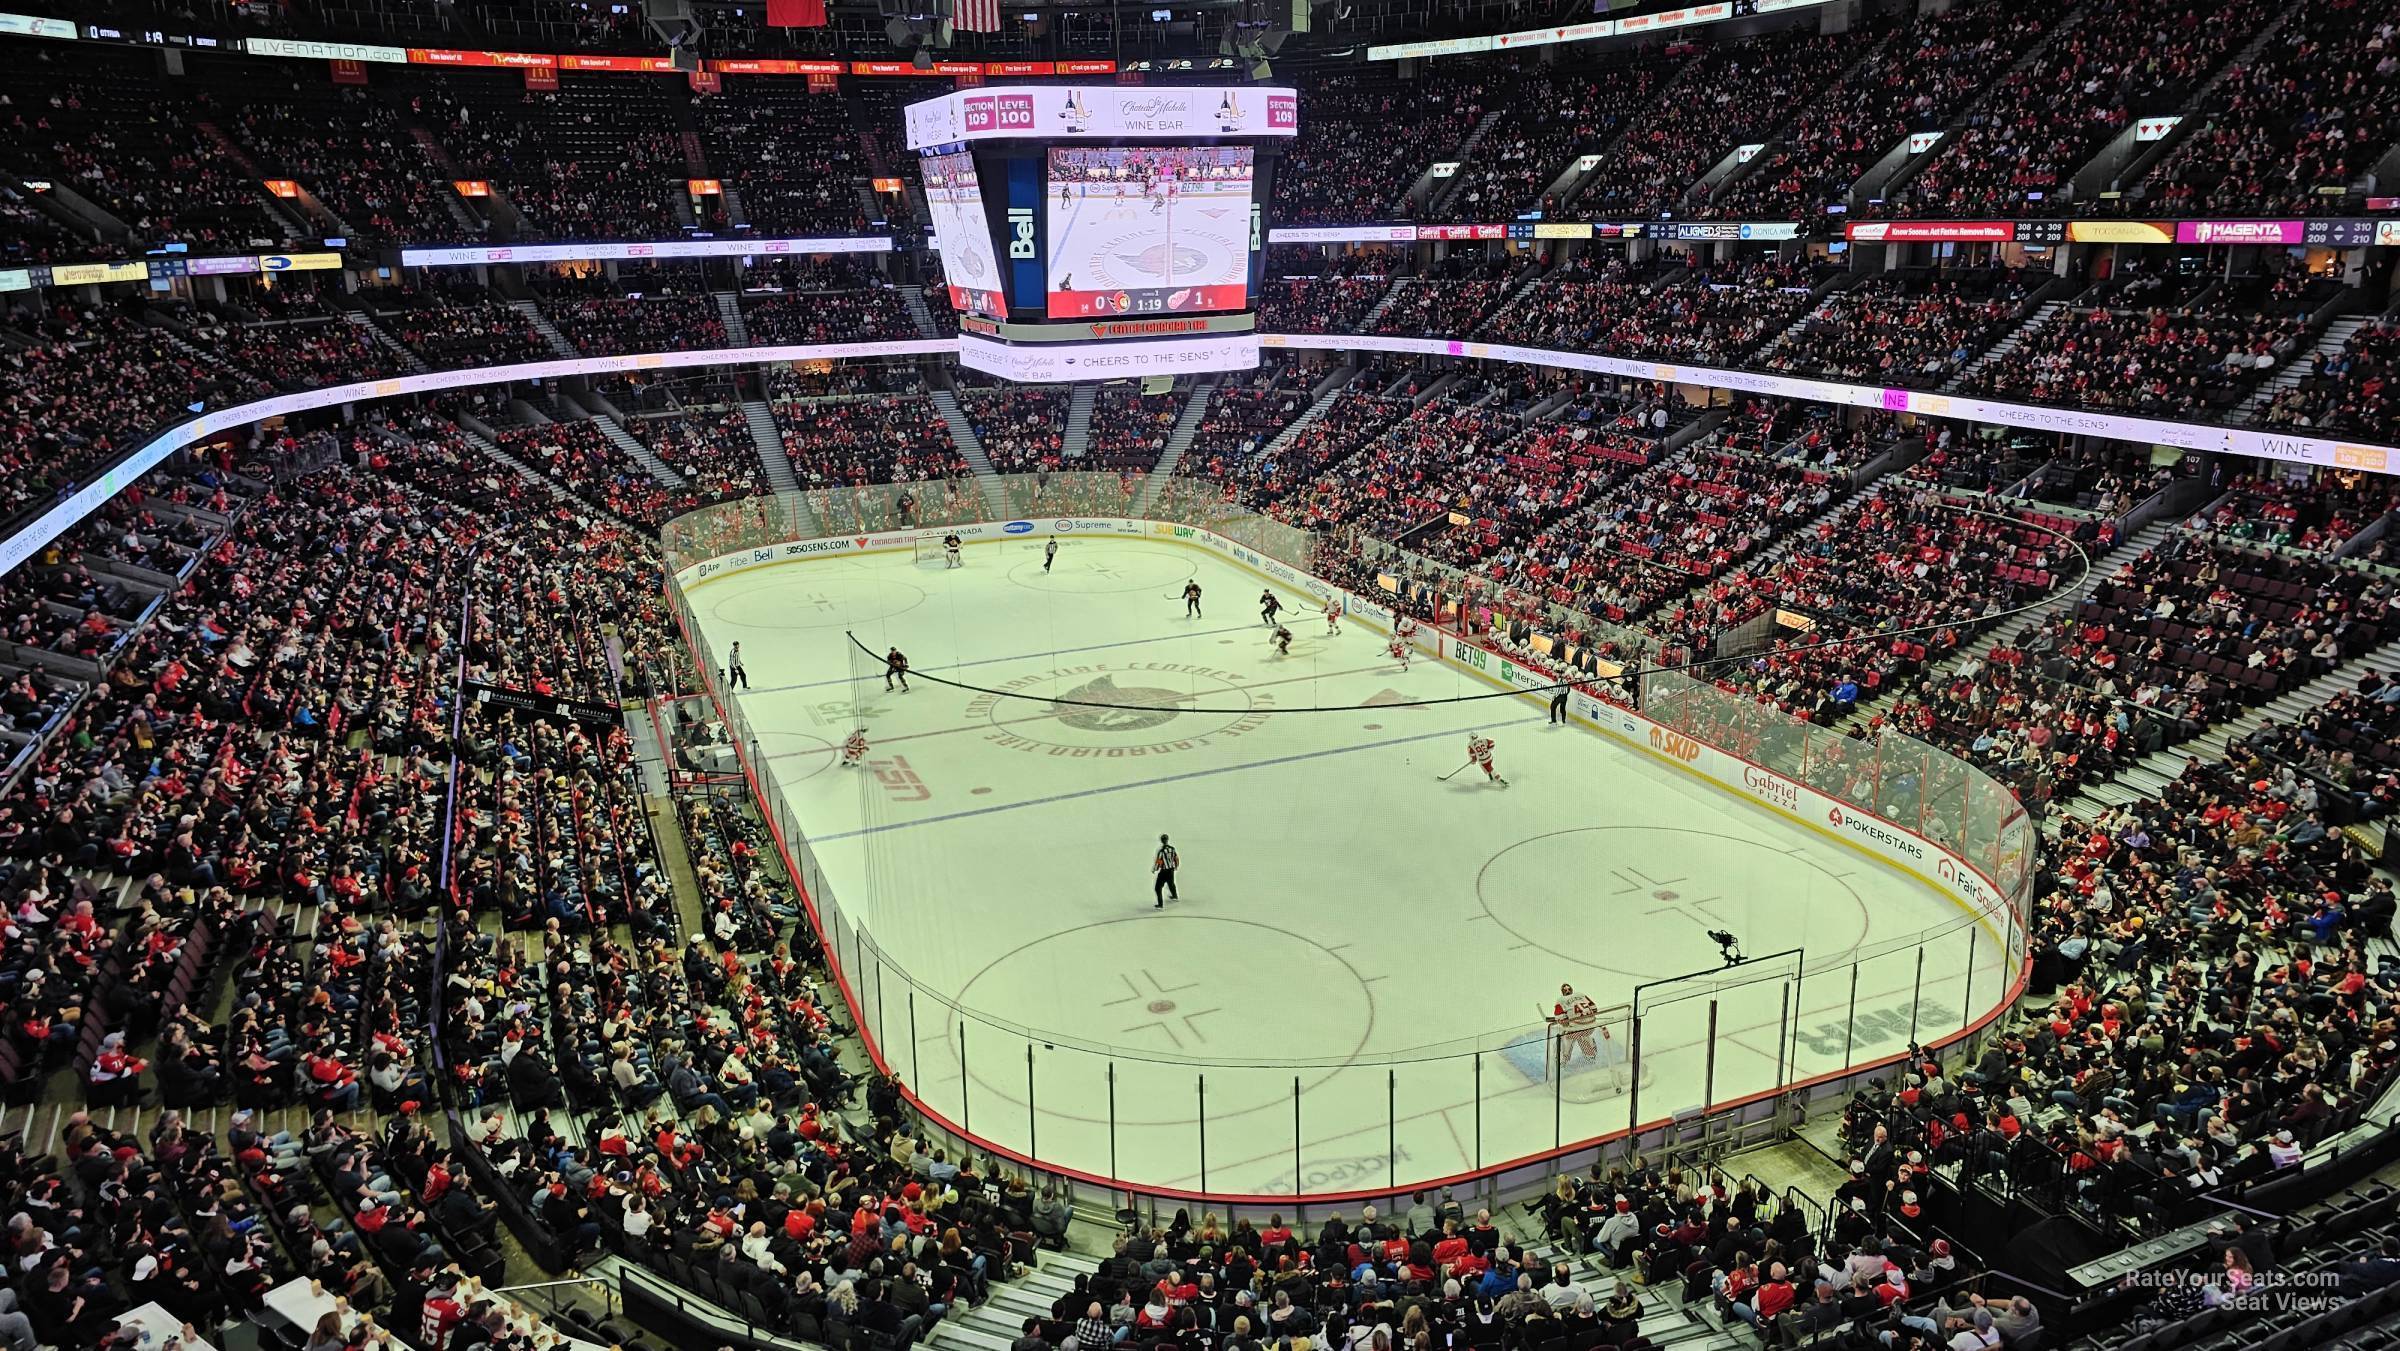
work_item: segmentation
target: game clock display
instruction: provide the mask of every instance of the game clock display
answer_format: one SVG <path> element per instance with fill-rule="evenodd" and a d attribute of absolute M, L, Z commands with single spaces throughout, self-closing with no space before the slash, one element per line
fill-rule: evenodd
<path fill-rule="evenodd" d="M 1254 163 L 1252 148 L 1245 146 L 1107 147 L 1052 146 L 1047 158 L 1047 317 L 1065 319 L 1238 310 L 1247 306 Z"/>

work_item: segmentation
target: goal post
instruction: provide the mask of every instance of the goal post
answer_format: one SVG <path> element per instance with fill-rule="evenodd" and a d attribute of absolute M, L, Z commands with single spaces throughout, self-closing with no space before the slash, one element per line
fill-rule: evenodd
<path fill-rule="evenodd" d="M 919 531 L 913 542 L 913 561 L 918 564 L 944 561 L 944 540 L 949 532 L 945 530 Z"/>

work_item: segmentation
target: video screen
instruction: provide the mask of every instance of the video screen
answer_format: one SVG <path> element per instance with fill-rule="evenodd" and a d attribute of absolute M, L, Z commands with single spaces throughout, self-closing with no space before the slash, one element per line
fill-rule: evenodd
<path fill-rule="evenodd" d="M 921 164 L 927 199 L 952 307 L 962 313 L 974 313 L 998 320 L 1005 317 L 1001 276 L 983 206 L 972 154 L 958 152 L 924 157 Z"/>
<path fill-rule="evenodd" d="M 1250 147 L 1053 147 L 1048 151 L 1047 317 L 1066 318 L 1235 310 L 1246 307 L 1254 152 Z"/>

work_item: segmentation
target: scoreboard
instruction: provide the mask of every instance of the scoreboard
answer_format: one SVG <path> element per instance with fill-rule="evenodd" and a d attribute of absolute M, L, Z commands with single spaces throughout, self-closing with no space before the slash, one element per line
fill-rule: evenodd
<path fill-rule="evenodd" d="M 961 364 L 1016 380 L 1065 380 L 1244 369 L 1257 365 L 1256 308 L 1268 229 L 1264 214 L 1282 148 L 1297 131 L 1297 95 L 1292 89 L 1260 86 L 979 86 L 911 105 L 905 110 L 909 147 L 915 150 L 953 307 L 961 318 Z"/>

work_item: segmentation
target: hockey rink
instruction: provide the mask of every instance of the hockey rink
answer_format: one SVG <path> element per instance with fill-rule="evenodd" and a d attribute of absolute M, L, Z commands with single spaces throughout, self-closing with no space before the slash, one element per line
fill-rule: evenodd
<path fill-rule="evenodd" d="M 739 641 L 750 687 L 733 695 L 840 912 L 844 971 L 887 1063 L 931 1109 L 975 1136 L 1055 1165 L 1150 1186 L 1261 1194 L 1360 1189 L 1448 1176 L 1625 1128 L 1635 1107 L 1624 1006 L 1638 985 L 1722 970 L 1715 930 L 1735 934 L 1752 961 L 1729 975 L 1655 986 L 1643 996 L 1638 1111 L 1645 1122 L 1828 1072 L 1953 1032 L 2003 996 L 2004 945 L 1946 896 L 1841 844 L 1584 727 L 1547 726 L 1543 699 L 1492 696 L 1495 687 L 1420 653 L 1403 671 L 1382 632 L 1350 620 L 1333 636 L 1309 598 L 1277 586 L 1292 647 L 1277 654 L 1258 612 L 1262 578 L 1217 555 L 1163 540 L 1066 537 L 1047 572 L 1038 536 L 968 545 L 959 569 L 899 552 L 800 560 L 709 578 L 688 588 L 692 613 L 715 653 Z M 1560 1063 L 1542 1022 L 1565 981 L 1613 1011 L 1592 1049 Z M 913 689 L 888 693 L 845 635 L 909 655 Z M 1162 831 L 1180 852 L 1179 899 L 1154 909 L 1151 862 Z M 1505 789 L 1465 764 L 1469 733 L 1493 738 Z M 840 766 L 837 747 L 861 724 L 872 742 L 864 767 Z M 1190 618 L 1178 593 L 1198 581 L 1205 613 Z"/>

